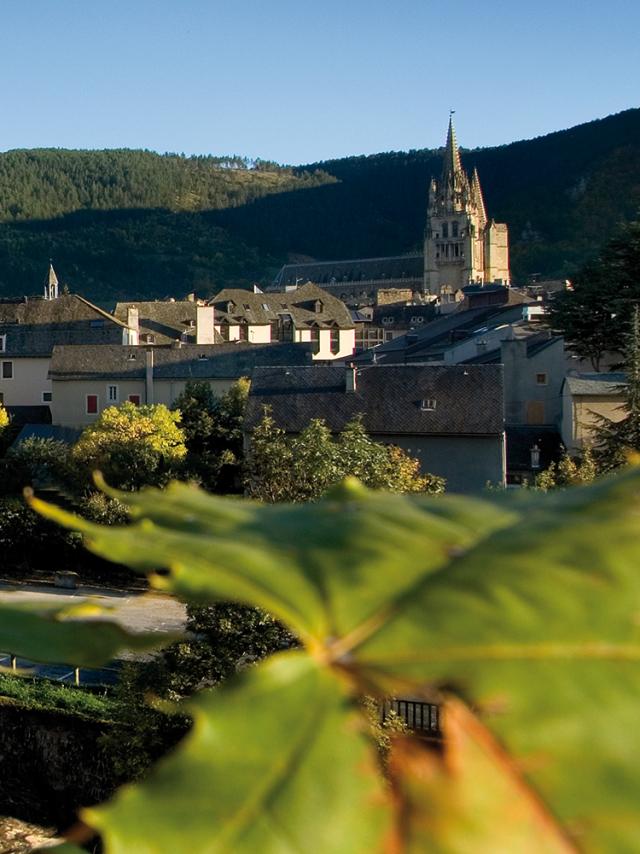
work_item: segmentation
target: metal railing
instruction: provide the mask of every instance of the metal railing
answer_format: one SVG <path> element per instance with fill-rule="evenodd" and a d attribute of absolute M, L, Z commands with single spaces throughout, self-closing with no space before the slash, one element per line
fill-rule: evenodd
<path fill-rule="evenodd" d="M 381 718 L 383 722 L 393 713 L 412 731 L 433 735 L 440 735 L 440 714 L 439 705 L 421 701 L 394 698 L 383 701 L 381 711 Z"/>

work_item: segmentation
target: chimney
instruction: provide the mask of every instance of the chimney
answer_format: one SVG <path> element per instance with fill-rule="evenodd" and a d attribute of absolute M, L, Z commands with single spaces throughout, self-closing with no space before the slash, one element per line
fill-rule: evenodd
<path fill-rule="evenodd" d="M 148 348 L 145 353 L 145 398 L 146 404 L 154 404 L 154 353 L 153 348 Z"/>
<path fill-rule="evenodd" d="M 195 292 L 192 292 L 187 295 L 186 300 L 193 303 L 196 302 L 196 296 Z"/>
<path fill-rule="evenodd" d="M 139 309 L 135 306 L 131 305 L 127 307 L 127 329 L 125 333 L 127 337 L 127 344 L 134 346 L 138 345 L 139 341 Z"/>
<path fill-rule="evenodd" d="M 356 391 L 357 385 L 357 369 L 355 365 L 351 364 L 346 368 L 346 382 L 345 389 L 347 393 L 351 393 Z"/>
<path fill-rule="evenodd" d="M 196 308 L 196 344 L 215 344 L 214 321 L 214 306 L 198 305 Z"/>

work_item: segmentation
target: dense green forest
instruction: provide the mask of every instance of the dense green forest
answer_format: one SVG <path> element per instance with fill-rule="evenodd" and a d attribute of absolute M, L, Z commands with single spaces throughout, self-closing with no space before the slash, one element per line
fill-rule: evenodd
<path fill-rule="evenodd" d="M 44 149 L 0 153 L 0 295 L 38 292 L 50 256 L 63 283 L 105 304 L 118 297 L 175 296 L 194 290 L 207 295 L 224 286 L 268 282 L 282 262 L 300 256 L 324 259 L 397 254 L 420 249 L 429 176 L 440 172 L 440 153 L 432 150 L 389 153 L 322 162 L 294 168 L 236 157 L 188 157 L 130 150 L 76 151 Z M 466 168 L 478 167 L 490 216 L 510 224 L 513 276 L 517 280 L 535 272 L 545 275 L 569 275 L 604 243 L 620 222 L 631 219 L 640 207 L 640 108 L 542 137 L 493 148 L 462 152 Z"/>

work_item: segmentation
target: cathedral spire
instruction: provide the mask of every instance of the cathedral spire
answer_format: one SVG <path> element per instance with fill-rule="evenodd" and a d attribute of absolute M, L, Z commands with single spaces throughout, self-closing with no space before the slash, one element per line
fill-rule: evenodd
<path fill-rule="evenodd" d="M 444 155 L 443 172 L 443 182 L 446 184 L 450 182 L 453 183 L 454 179 L 462 176 L 463 172 L 453 122 L 453 111 L 451 111 L 450 116 Z"/>
<path fill-rule="evenodd" d="M 471 201 L 475 204 L 479 217 L 480 221 L 483 227 L 487 222 L 487 219 L 485 206 L 477 168 L 474 167 L 474 169 L 471 181 Z"/>

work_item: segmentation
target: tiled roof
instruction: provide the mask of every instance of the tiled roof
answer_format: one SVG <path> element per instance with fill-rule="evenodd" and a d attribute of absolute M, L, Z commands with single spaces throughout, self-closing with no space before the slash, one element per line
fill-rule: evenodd
<path fill-rule="evenodd" d="M 196 327 L 197 305 L 194 301 L 187 300 L 176 301 L 164 300 L 166 301 L 117 302 L 114 315 L 126 324 L 129 307 L 138 308 L 139 326 L 140 335 L 154 335 L 153 343 L 159 345 L 172 344 L 175 340 L 179 340 L 186 332 L 186 343 L 196 343 Z M 217 340 L 222 341 L 221 336 L 215 336 Z"/>
<path fill-rule="evenodd" d="M 305 282 L 309 281 L 317 284 L 354 283 L 369 281 L 378 281 L 383 285 L 390 281 L 407 280 L 407 287 L 416 282 L 422 286 L 424 267 L 424 254 L 410 254 L 400 256 L 302 263 L 282 266 L 274 281 L 274 286 L 279 288 L 289 285 L 294 285 L 299 281 Z"/>
<path fill-rule="evenodd" d="M 573 395 L 604 395 L 616 397 L 620 397 L 622 394 L 621 386 L 626 385 L 626 374 L 622 372 L 611 372 L 609 373 L 585 373 L 571 374 L 566 377 L 566 382 L 570 392 Z"/>
<path fill-rule="evenodd" d="M 6 335 L 6 346 L 3 354 L 12 357 L 49 357 L 54 346 L 68 344 L 97 344 L 118 343 L 122 341 L 123 330 L 127 327 L 113 316 L 78 295 L 62 295 L 54 300 L 31 298 L 25 300 L 0 302 L 0 335 Z"/>
<path fill-rule="evenodd" d="M 357 369 L 356 392 L 346 392 L 345 385 L 347 367 L 301 367 L 257 368 L 253 375 L 245 423 L 246 429 L 251 430 L 261 421 L 264 403 L 271 406 L 274 420 L 288 432 L 297 433 L 306 427 L 313 418 L 323 418 L 333 432 L 339 432 L 355 415 L 362 414 L 365 428 L 370 434 L 433 434 L 500 435 L 504 428 L 502 366 L 479 366 L 466 368 L 459 366 L 373 366 Z M 435 409 L 430 409 L 422 401 L 435 401 Z"/>
<path fill-rule="evenodd" d="M 242 376 L 250 376 L 256 365 L 300 365 L 310 362 L 312 344 L 271 344 L 259 345 L 242 343 L 227 343 L 210 345 L 198 345 L 186 344 L 180 347 L 153 347 L 154 379 L 195 379 L 236 378 Z M 144 378 L 147 348 L 131 346 L 86 346 L 64 346 L 54 348 L 50 370 L 50 379 L 58 381 L 89 379 L 108 379 L 135 380 Z"/>
<path fill-rule="evenodd" d="M 239 289 L 225 289 L 208 301 L 216 309 L 216 321 L 225 320 L 230 323 L 245 322 L 258 325 L 266 325 L 279 318 L 285 312 L 292 316 L 296 328 L 309 328 L 314 325 L 326 328 L 333 326 L 344 328 L 353 328 L 354 324 L 349 310 L 342 301 L 326 291 L 312 284 L 307 284 L 295 290 L 278 292 L 256 293 Z"/>

